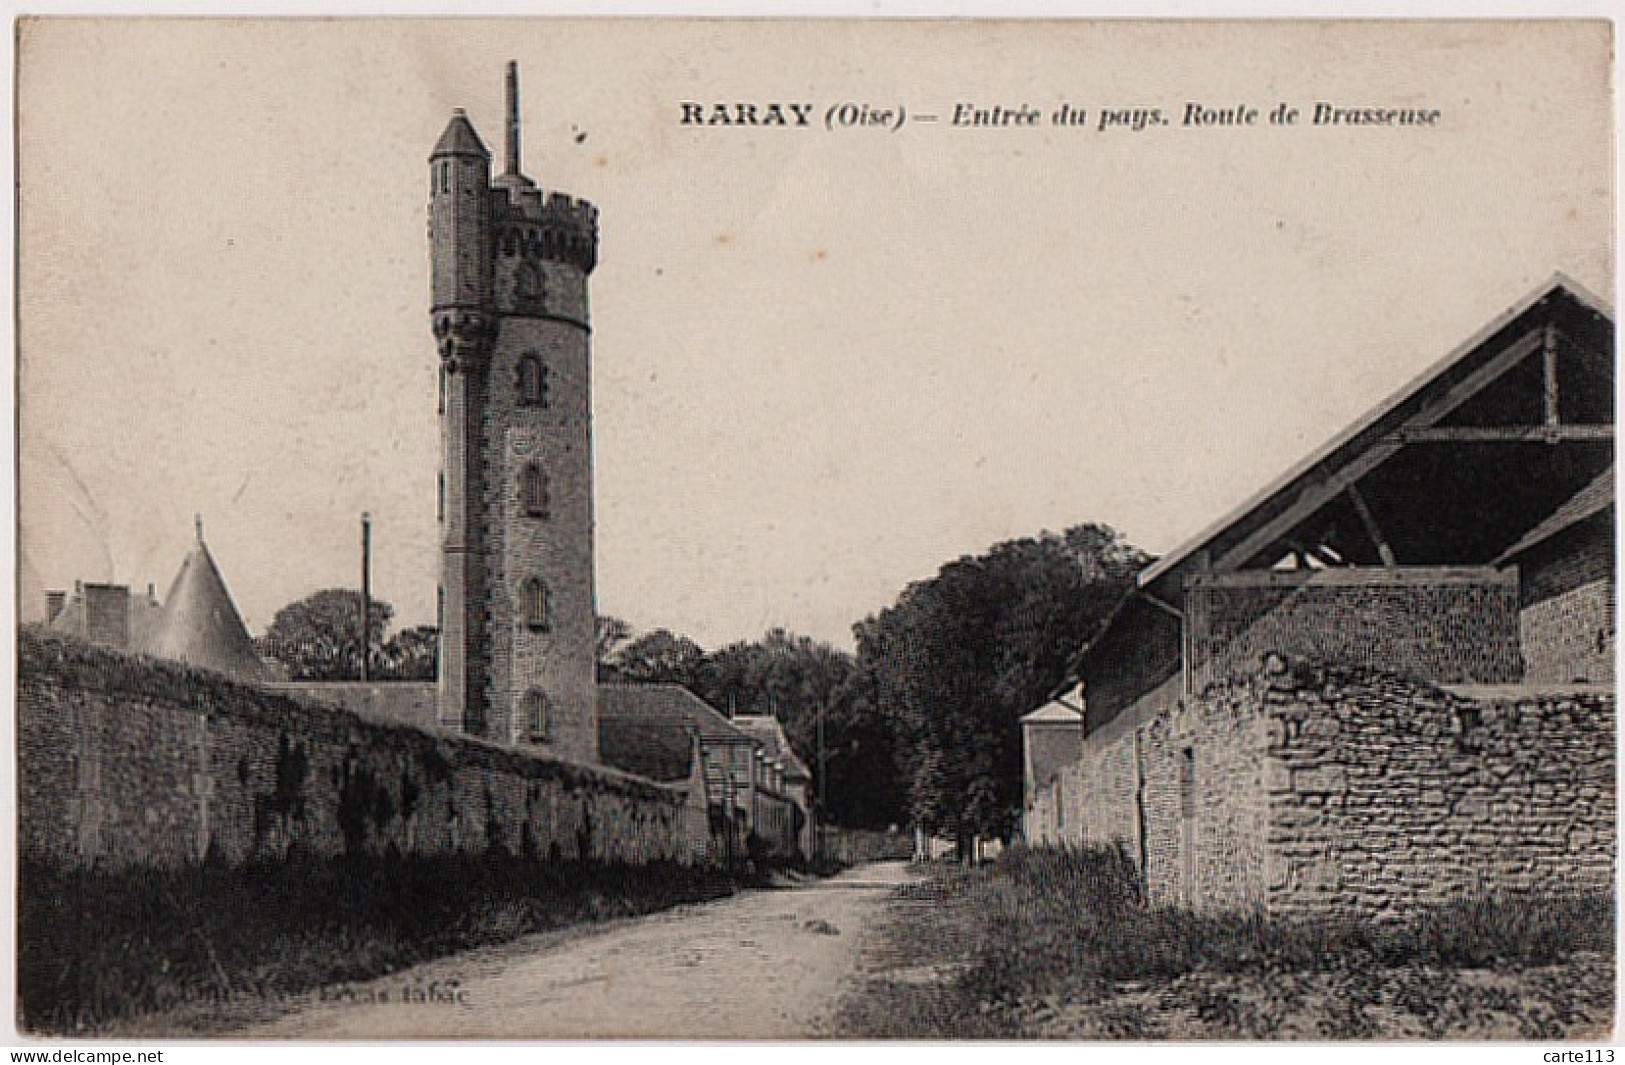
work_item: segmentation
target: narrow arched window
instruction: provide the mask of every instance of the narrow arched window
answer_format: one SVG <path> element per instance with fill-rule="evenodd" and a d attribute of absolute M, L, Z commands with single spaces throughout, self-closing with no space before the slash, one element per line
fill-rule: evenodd
<path fill-rule="evenodd" d="M 534 351 L 527 351 L 518 362 L 517 381 L 520 405 L 546 407 L 548 399 L 547 371 L 541 360 Z"/>
<path fill-rule="evenodd" d="M 523 702 L 523 711 L 529 738 L 534 742 L 547 740 L 549 725 L 549 705 L 547 697 L 543 692 L 534 689 L 526 693 Z"/>
<path fill-rule="evenodd" d="M 549 626 L 549 592 L 543 581 L 533 577 L 526 581 L 522 590 L 522 606 L 527 626 L 534 630 L 546 630 Z"/>
<path fill-rule="evenodd" d="M 523 300 L 537 300 L 541 298 L 543 293 L 542 278 L 541 272 L 533 262 L 526 262 L 519 267 L 515 280 L 517 297 Z"/>
<path fill-rule="evenodd" d="M 520 482 L 520 490 L 521 504 L 525 514 L 534 517 L 546 518 L 549 514 L 548 484 L 546 474 L 539 465 L 530 464 L 523 469 Z"/>

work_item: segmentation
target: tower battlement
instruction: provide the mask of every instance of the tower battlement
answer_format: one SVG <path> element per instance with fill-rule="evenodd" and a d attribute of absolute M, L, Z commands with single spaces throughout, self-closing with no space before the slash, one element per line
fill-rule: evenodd
<path fill-rule="evenodd" d="M 589 274 L 596 264 L 598 232 L 598 210 L 593 204 L 561 192 L 532 187 L 499 187 L 493 188 L 497 254 L 508 256 L 522 254 L 527 257 L 569 263 Z"/>

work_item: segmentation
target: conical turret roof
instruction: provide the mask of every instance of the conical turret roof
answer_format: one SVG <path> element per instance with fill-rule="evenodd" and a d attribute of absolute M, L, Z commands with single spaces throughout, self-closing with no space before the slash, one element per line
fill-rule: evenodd
<path fill-rule="evenodd" d="M 475 155 L 485 159 L 490 159 L 489 152 L 483 144 L 463 110 L 457 109 L 431 153 L 431 158 L 446 155 Z"/>
<path fill-rule="evenodd" d="M 216 564 L 202 537 L 200 524 L 198 537 L 169 589 L 155 637 L 150 644 L 150 653 L 250 681 L 267 680 L 265 668 Z"/>

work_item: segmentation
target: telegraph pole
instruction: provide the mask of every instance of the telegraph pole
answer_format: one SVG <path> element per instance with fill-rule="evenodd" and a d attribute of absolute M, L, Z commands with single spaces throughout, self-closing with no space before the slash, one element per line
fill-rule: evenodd
<path fill-rule="evenodd" d="M 361 580 L 362 586 L 362 643 L 360 663 L 360 679 L 364 682 L 370 681 L 371 609 L 371 582 L 370 578 L 371 546 L 371 521 L 369 512 L 363 512 L 361 520 L 362 568 Z"/>
<path fill-rule="evenodd" d="M 817 818 L 815 826 L 815 837 L 819 859 L 823 858 L 825 849 L 824 834 L 825 811 L 827 807 L 826 783 L 825 717 L 828 700 L 820 701 L 816 722 L 817 726 L 817 751 L 818 785 Z"/>

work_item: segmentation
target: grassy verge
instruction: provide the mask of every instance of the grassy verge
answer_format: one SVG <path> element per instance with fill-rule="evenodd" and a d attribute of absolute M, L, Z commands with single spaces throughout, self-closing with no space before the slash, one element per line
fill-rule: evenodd
<path fill-rule="evenodd" d="M 141 1015 L 215 1005 L 283 1000 L 325 985 L 369 979 L 436 957 L 563 926 L 643 913 L 727 895 L 735 884 L 720 873 L 663 864 L 633 868 L 585 863 L 544 863 L 503 860 L 369 858 L 238 869 L 210 866 L 176 871 L 123 873 L 69 872 L 25 860 L 19 870 L 17 970 L 21 1029 L 50 1034 L 94 1034 Z"/>
<path fill-rule="evenodd" d="M 1117 851 L 1012 851 L 985 868 L 937 870 L 900 903 L 888 938 L 898 944 L 938 943 L 923 966 L 885 967 L 842 1009 L 842 1034 L 874 1038 L 1309 1038 L 1556 1038 L 1608 1030 L 1613 1000 L 1613 900 L 1607 896 L 1481 898 L 1429 911 L 1404 924 L 1350 920 L 1272 920 L 1258 914 L 1212 915 L 1144 905 L 1132 867 Z"/>

